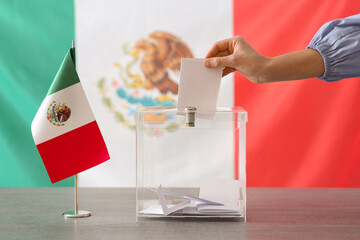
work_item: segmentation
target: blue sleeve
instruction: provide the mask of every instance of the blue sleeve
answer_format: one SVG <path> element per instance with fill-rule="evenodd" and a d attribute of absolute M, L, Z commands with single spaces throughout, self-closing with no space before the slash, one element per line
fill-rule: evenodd
<path fill-rule="evenodd" d="M 340 80 L 345 78 L 360 77 L 360 14 L 352 16 L 343 19 L 339 19 L 326 23 L 320 28 L 311 41 L 307 48 L 315 49 L 320 53 L 324 61 L 325 71 L 323 75 L 320 79 L 328 82 Z"/>

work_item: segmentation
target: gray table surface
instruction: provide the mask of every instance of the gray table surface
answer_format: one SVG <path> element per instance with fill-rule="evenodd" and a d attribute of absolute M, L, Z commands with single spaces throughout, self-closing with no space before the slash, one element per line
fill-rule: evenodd
<path fill-rule="evenodd" d="M 360 189 L 298 189 L 276 188 L 247 188 L 247 223 L 232 221 L 199 221 L 182 219 L 171 221 L 159 220 L 140 222 L 135 222 L 135 192 L 134 188 L 79 189 L 79 209 L 92 211 L 93 216 L 83 219 L 63 219 L 61 212 L 73 209 L 73 188 L 0 188 L 0 239 L 129 239 L 258 239 L 360 239 Z"/>

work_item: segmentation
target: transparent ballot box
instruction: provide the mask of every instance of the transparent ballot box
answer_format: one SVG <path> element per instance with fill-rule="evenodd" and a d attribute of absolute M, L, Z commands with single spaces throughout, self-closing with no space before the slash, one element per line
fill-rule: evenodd
<path fill-rule="evenodd" d="M 171 218 L 231 218 L 246 221 L 246 132 L 247 112 L 240 107 L 228 108 L 219 108 L 211 112 L 197 112 L 195 108 L 190 107 L 179 113 L 175 107 L 141 107 L 135 113 L 136 125 L 136 214 L 137 220 L 162 217 Z"/>

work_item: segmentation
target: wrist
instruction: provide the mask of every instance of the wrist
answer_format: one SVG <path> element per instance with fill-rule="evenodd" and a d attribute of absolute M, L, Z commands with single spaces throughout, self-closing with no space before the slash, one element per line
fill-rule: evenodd
<path fill-rule="evenodd" d="M 263 56 L 261 56 L 261 60 L 259 61 L 258 62 L 259 66 L 256 68 L 258 69 L 257 73 L 257 77 L 255 82 L 260 84 L 262 83 L 266 83 L 273 82 L 274 80 L 274 58 L 267 57 Z"/>

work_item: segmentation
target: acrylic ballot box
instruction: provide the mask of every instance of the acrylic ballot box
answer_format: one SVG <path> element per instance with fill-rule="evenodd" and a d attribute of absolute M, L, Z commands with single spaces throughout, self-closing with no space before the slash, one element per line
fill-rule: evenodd
<path fill-rule="evenodd" d="M 185 218 L 189 217 L 196 218 L 231 218 L 246 221 L 246 134 L 247 112 L 240 107 L 228 108 L 219 108 L 214 112 L 197 112 L 195 108 L 186 108 L 184 112 L 179 113 L 176 108 L 168 107 L 142 107 L 137 110 L 135 115 L 136 123 L 136 214 L 137 220 L 148 220 L 152 218 Z M 224 214 L 220 212 L 199 214 L 186 212 L 176 211 L 166 215 L 161 213 L 161 204 L 159 198 L 159 186 L 164 192 L 167 206 L 172 207 L 188 201 L 187 197 L 191 196 L 197 198 L 201 192 L 200 186 L 208 179 L 237 180 L 239 187 L 236 192 L 238 214 Z M 215 185 L 213 194 L 217 194 Z"/>

